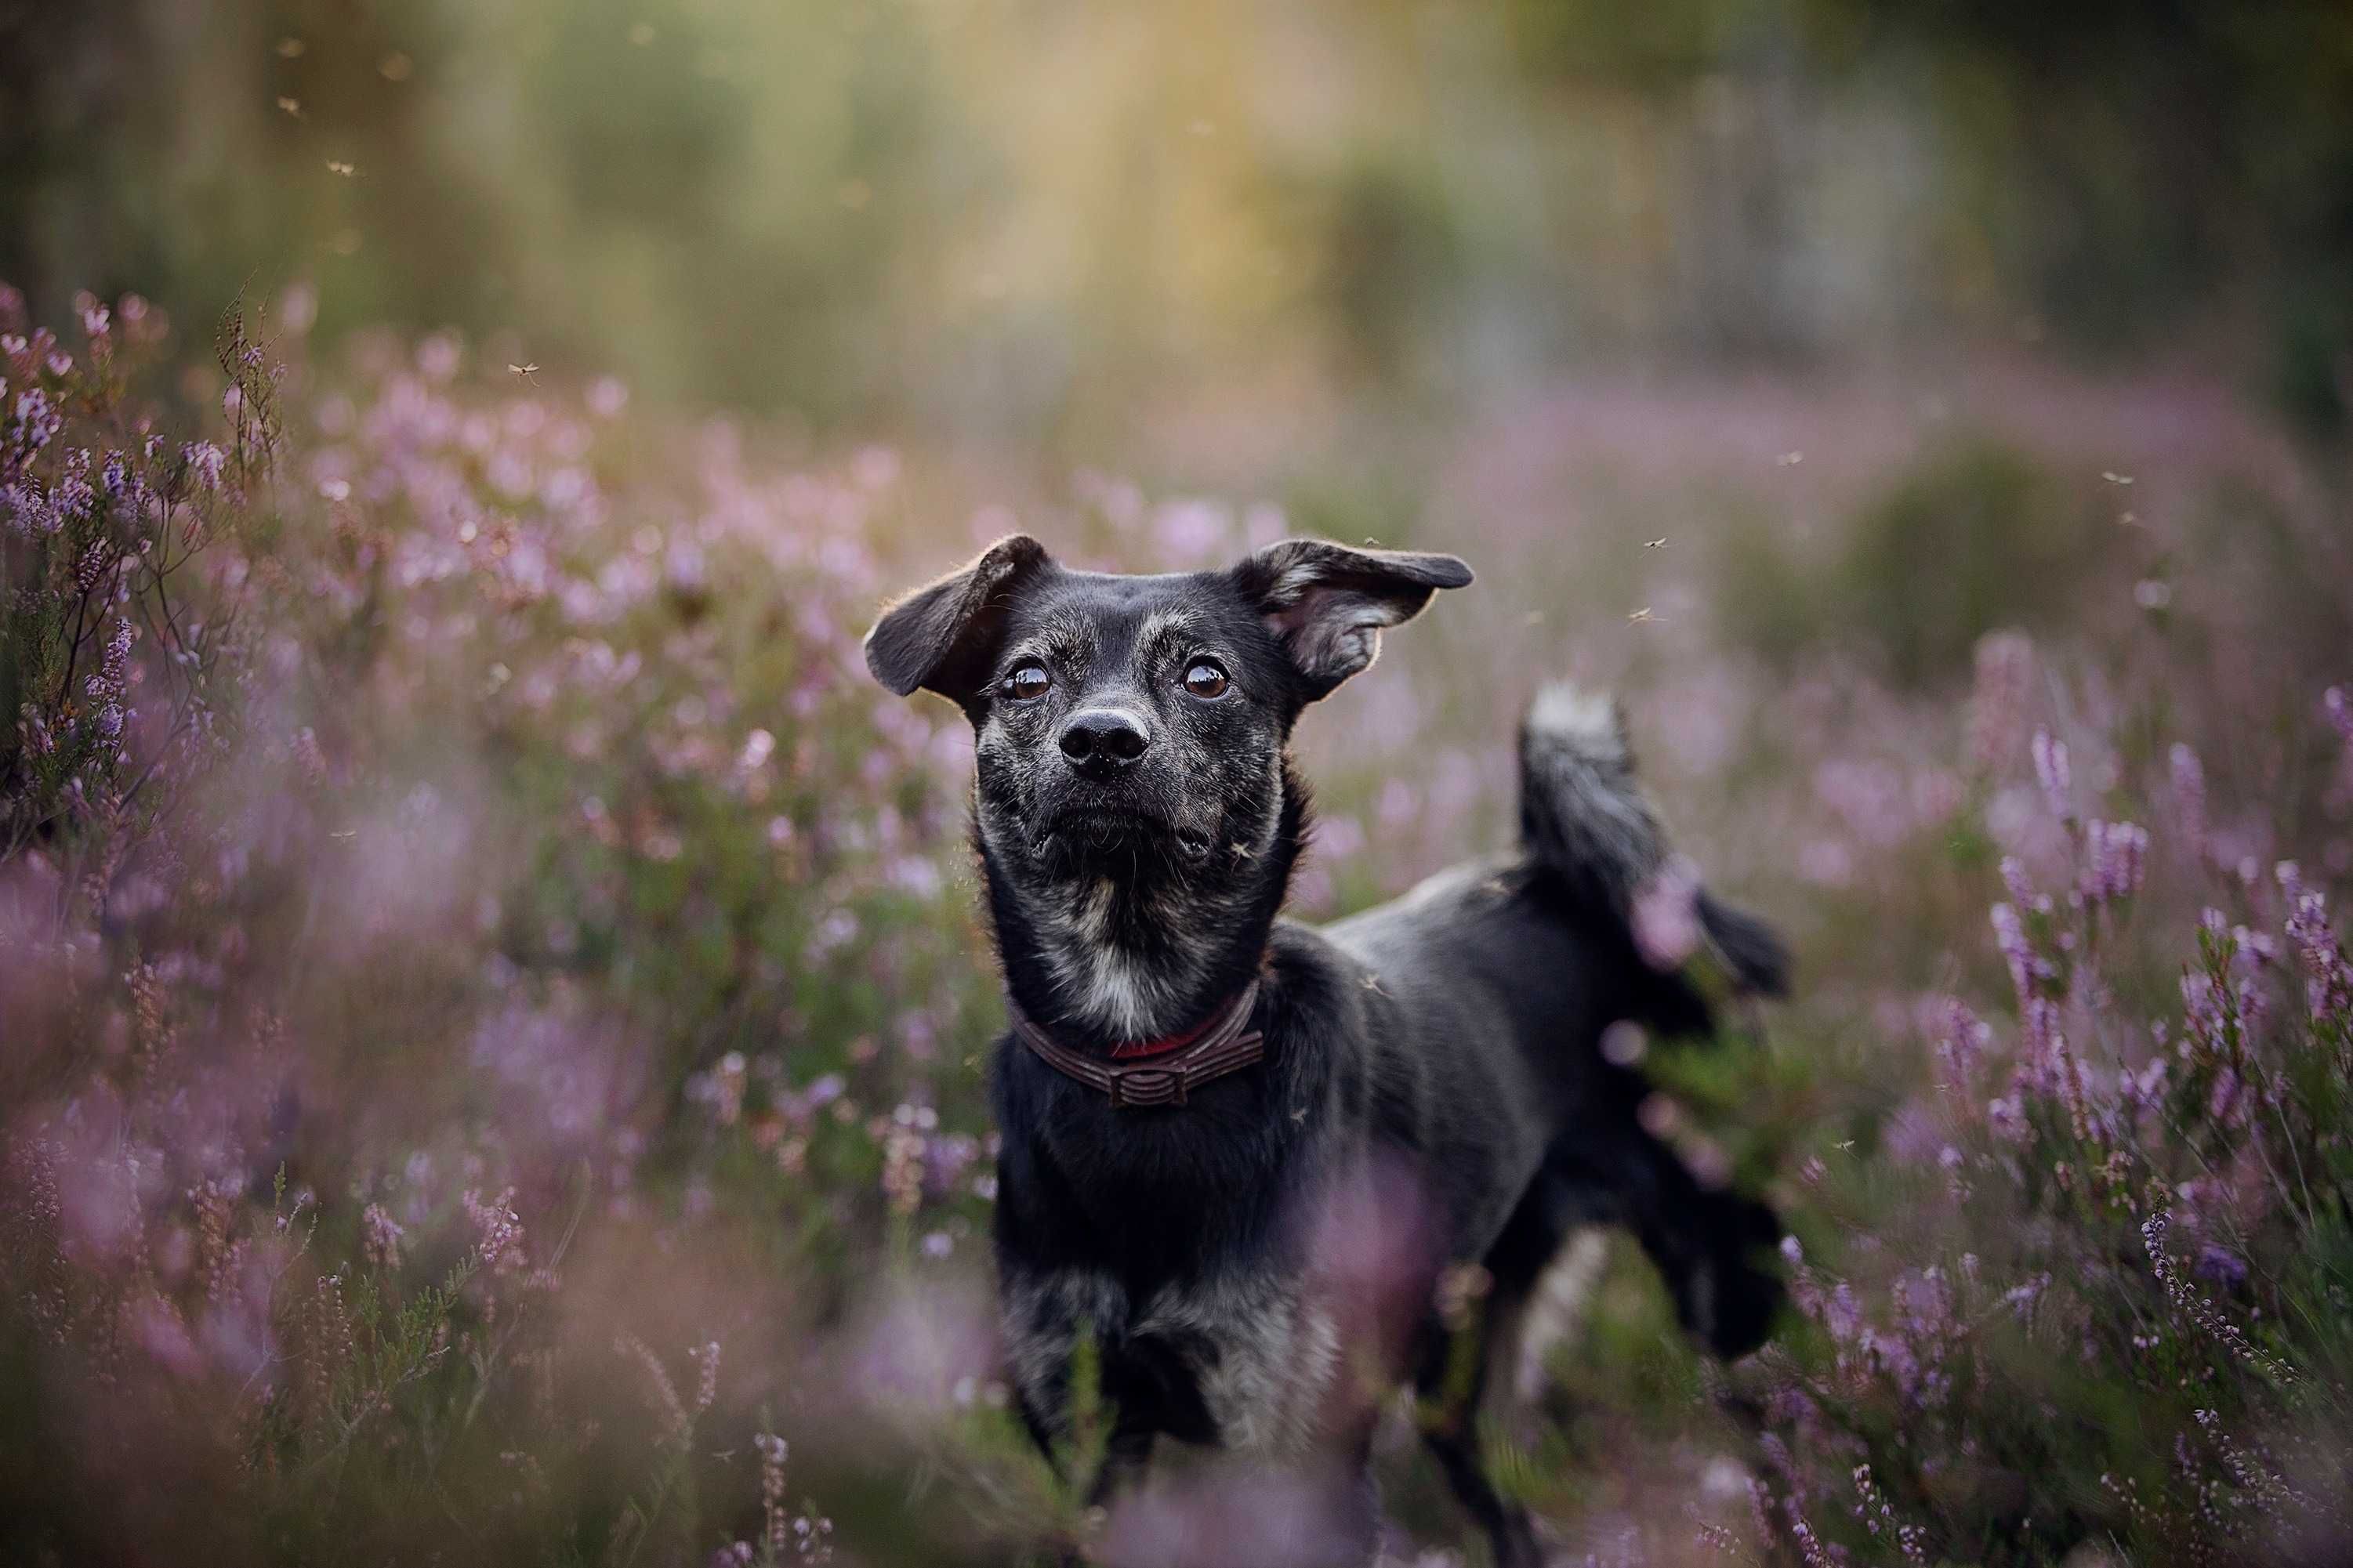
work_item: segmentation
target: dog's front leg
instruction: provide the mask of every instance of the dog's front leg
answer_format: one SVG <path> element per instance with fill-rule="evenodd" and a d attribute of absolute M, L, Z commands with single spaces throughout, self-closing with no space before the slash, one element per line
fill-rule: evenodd
<path fill-rule="evenodd" d="M 1336 1512 L 1339 1537 L 1351 1567 L 1377 1568 L 1381 1560 L 1383 1517 L 1380 1489 L 1373 1466 L 1373 1444 L 1377 1421 L 1369 1416 L 1361 1422 L 1343 1450 L 1346 1457 Z"/>
<path fill-rule="evenodd" d="M 1124 1482 L 1140 1471 L 1148 1461 L 1155 1431 L 1146 1421 L 1122 1411 L 1111 1411 L 1112 1427 L 1103 1442 L 1102 1454 L 1076 1475 L 1069 1459 L 1085 1458 L 1071 1454 L 1070 1438 L 1071 1423 L 1065 1387 L 1060 1405 L 1047 1403 L 1056 1395 L 1050 1392 L 1035 1396 L 1026 1390 L 1016 1396 L 1025 1430 L 1060 1481 L 1075 1489 L 1088 1509 L 1105 1506 Z"/>
<path fill-rule="evenodd" d="M 1080 1476 L 1071 1474 L 1071 1459 L 1085 1458 L 1072 1453 L 1068 1442 L 1055 1435 L 1069 1430 L 1070 1411 L 1041 1410 L 1027 1392 L 1017 1397 L 1026 1429 L 1060 1480 L 1072 1487 L 1082 1500 L 1090 1532 L 1100 1521 L 1099 1516 L 1120 1489 L 1142 1472 L 1149 1458 L 1155 1434 L 1144 1424 L 1114 1412 L 1113 1427 L 1082 1487 Z M 1088 1561 L 1080 1542 L 1067 1543 L 1056 1560 L 1059 1568 L 1080 1568 Z"/>
<path fill-rule="evenodd" d="M 1129 1310 L 1124 1291 L 1107 1276 L 1085 1270 L 1034 1271 L 1001 1255 L 1001 1300 L 1008 1365 L 1024 1426 L 1056 1474 L 1092 1510 L 1107 1505 L 1117 1489 L 1146 1463 L 1155 1432 L 1139 1401 L 1118 1397 L 1126 1391 L 1119 1364 Z M 1063 1561 L 1080 1562 L 1074 1551 Z"/>

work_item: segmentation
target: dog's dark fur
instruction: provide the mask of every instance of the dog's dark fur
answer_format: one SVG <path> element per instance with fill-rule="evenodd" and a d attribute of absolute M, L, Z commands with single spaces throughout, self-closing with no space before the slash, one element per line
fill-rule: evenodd
<path fill-rule="evenodd" d="M 1511 1322 L 1574 1227 L 1597 1221 L 1630 1226 L 1668 1279 L 1685 1326 L 1727 1357 L 1761 1342 L 1781 1291 L 1757 1258 L 1778 1235 L 1763 1205 L 1703 1185 L 1636 1119 L 1647 1085 L 1600 1052 L 1603 1030 L 1621 1019 L 1675 1034 L 1706 1029 L 1709 1008 L 1688 978 L 1647 966 L 1632 937 L 1632 900 L 1669 859 L 1610 705 L 1558 687 L 1538 698 L 1522 728 L 1522 849 L 1438 876 L 1401 899 L 1319 931 L 1276 918 L 1306 834 L 1307 795 L 1290 767 L 1288 737 L 1303 709 L 1372 662 L 1380 636 L 1472 575 L 1455 558 L 1286 540 L 1223 572 L 1145 577 L 1069 572 L 1021 536 L 889 607 L 867 639 L 869 667 L 896 693 L 928 687 L 962 705 L 978 736 L 975 830 L 1007 984 L 1017 1005 L 1070 1047 L 1092 1051 L 1192 1028 L 1258 975 L 1264 1062 L 1198 1089 L 1186 1107 L 1122 1110 L 1006 1038 L 993 1080 L 1002 1147 L 996 1233 L 1008 1357 L 1023 1414 L 1042 1445 L 1066 1432 L 1072 1346 L 1092 1335 L 1114 1427 L 1096 1497 L 1145 1461 L 1156 1435 L 1279 1461 L 1330 1489 L 1321 1542 L 1267 1542 L 1265 1562 L 1368 1560 L 1378 1526 L 1366 1457 L 1387 1388 L 1411 1379 L 1433 1453 L 1508 1568 L 1542 1561 L 1526 1517 L 1482 1473 L 1473 1430 L 1484 1353 L 1462 1341 Z M 1745 990 L 1778 991 L 1784 956 L 1767 928 L 1703 895 L 1697 910 L 1716 958 Z"/>

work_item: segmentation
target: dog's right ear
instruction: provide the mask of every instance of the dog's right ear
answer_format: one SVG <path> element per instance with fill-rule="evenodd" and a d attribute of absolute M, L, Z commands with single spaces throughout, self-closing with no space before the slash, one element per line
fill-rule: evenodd
<path fill-rule="evenodd" d="M 1021 583 L 1051 562 L 1043 546 L 1027 535 L 1010 535 L 994 543 L 968 566 L 907 595 L 887 606 L 863 641 L 868 668 L 881 684 L 901 697 L 926 688 L 965 705 L 987 676 L 1014 594 Z"/>

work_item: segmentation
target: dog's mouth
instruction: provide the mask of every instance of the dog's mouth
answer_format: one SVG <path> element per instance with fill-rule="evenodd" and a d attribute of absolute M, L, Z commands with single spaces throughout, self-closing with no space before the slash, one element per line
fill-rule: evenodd
<path fill-rule="evenodd" d="M 1114 806 L 1092 802 L 1071 805 L 1050 815 L 1033 837 L 1033 848 L 1041 855 L 1075 855 L 1165 847 L 1190 859 L 1206 856 L 1212 843 L 1208 834 L 1174 822 L 1158 811 L 1134 805 Z"/>

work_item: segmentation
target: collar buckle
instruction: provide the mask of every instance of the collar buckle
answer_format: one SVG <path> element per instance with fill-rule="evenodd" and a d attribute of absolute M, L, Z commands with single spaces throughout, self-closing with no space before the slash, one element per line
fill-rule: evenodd
<path fill-rule="evenodd" d="M 1108 1094 L 1113 1110 L 1124 1110 L 1134 1105 L 1187 1104 L 1187 1078 L 1179 1071 L 1157 1068 L 1154 1068 L 1117 1070 L 1109 1075 Z"/>

